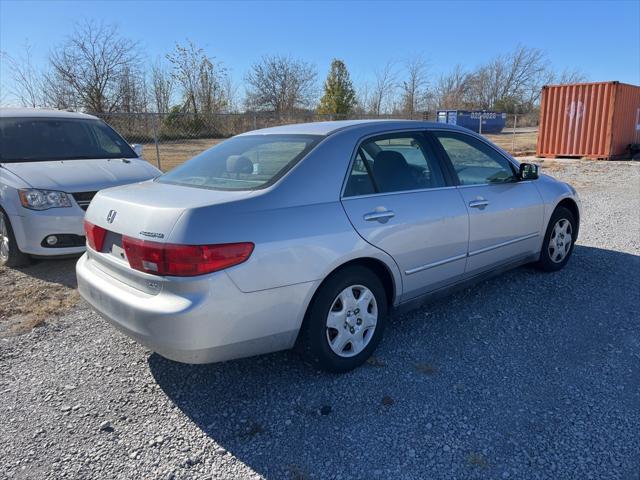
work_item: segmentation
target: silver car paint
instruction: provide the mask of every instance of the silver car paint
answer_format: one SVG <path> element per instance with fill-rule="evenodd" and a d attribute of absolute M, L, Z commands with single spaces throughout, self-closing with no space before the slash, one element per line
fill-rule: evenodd
<path fill-rule="evenodd" d="M 418 296 L 426 292 L 454 282 L 464 275 L 469 234 L 469 222 L 466 208 L 455 186 L 443 188 L 349 198 L 343 199 L 342 203 L 354 227 L 368 242 L 386 252 L 394 259 L 403 275 L 403 300 Z M 369 214 L 383 211 L 393 213 L 393 218 L 380 221 L 366 219 Z"/>
<path fill-rule="evenodd" d="M 147 294 L 115 278 L 104 269 L 106 259 L 96 260 L 93 252 L 88 251 L 77 263 L 78 286 L 80 294 L 116 327 L 144 345 L 168 358 L 189 363 L 203 363 L 226 360 L 288 348 L 293 345 L 299 326 L 297 319 L 304 314 L 303 305 L 309 301 L 316 285 L 311 282 L 249 293 L 242 293 L 224 271 L 202 277 L 165 281 L 146 274 L 149 282 L 160 281 L 163 285 L 156 295 Z"/>
<path fill-rule="evenodd" d="M 129 159 L 113 159 L 63 160 L 16 163 L 3 163 L 5 169 L 24 180 L 30 187 L 70 192 L 77 192 L 96 191 L 117 185 L 153 178 L 161 173 L 148 162 L 142 159 L 133 158 Z"/>
<path fill-rule="evenodd" d="M 79 291 L 105 318 L 150 348 L 174 360 L 203 363 L 291 348 L 315 290 L 332 271 L 352 260 L 365 258 L 380 262 L 393 278 L 393 305 L 462 280 L 477 273 L 539 251 L 549 216 L 563 197 L 579 202 L 569 186 L 543 176 L 538 181 L 522 182 L 510 188 L 457 187 L 341 199 L 341 193 L 353 154 L 361 139 L 375 134 L 438 128 L 456 130 L 481 138 L 462 129 L 421 122 L 395 121 L 335 122 L 285 126 L 257 131 L 252 134 L 293 133 L 312 133 L 328 135 L 300 162 L 272 186 L 261 190 L 242 192 L 217 191 L 152 182 L 100 191 L 86 213 L 89 221 L 120 234 L 146 239 L 142 232 L 161 234 L 168 243 L 203 244 L 254 241 L 255 251 L 246 263 L 213 274 L 185 279 L 153 276 L 130 269 L 126 260 L 108 253 L 88 252 L 77 265 Z M 394 210 L 395 216 L 386 223 L 364 221 L 363 215 L 378 207 Z M 491 203 L 471 221 L 468 202 L 482 195 Z M 106 218 L 110 210 L 118 211 L 114 224 L 108 224 Z"/>
<path fill-rule="evenodd" d="M 463 186 L 458 189 L 469 211 L 469 235 L 468 258 L 465 272 L 470 273 L 484 270 L 512 258 L 529 254 L 539 251 L 539 238 L 544 232 L 542 225 L 544 210 L 539 192 L 532 181 L 495 185 Z M 477 202 L 487 206 L 472 207 Z"/>

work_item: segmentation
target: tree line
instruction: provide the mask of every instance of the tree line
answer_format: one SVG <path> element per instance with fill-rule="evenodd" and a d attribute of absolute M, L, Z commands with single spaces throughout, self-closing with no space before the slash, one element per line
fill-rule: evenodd
<path fill-rule="evenodd" d="M 323 83 L 318 85 L 318 67 L 301 59 L 283 55 L 267 55 L 255 61 L 243 77 L 242 89 L 245 94 L 239 99 L 240 89 L 223 63 L 192 42 L 177 43 L 171 52 L 149 65 L 138 43 L 121 34 L 116 26 L 88 21 L 77 25 L 73 33 L 62 43 L 51 49 L 46 67 L 39 69 L 34 66 L 29 46 L 19 58 L 2 51 L 2 58 L 8 67 L 13 80 L 13 94 L 23 106 L 81 110 L 94 113 L 143 112 L 208 114 L 248 111 L 267 111 L 282 115 L 304 111 L 337 116 L 394 114 L 411 116 L 438 109 L 487 109 L 513 113 L 527 113 L 537 109 L 542 85 L 585 81 L 585 76 L 578 70 L 555 71 L 543 50 L 520 45 L 510 52 L 497 56 L 472 70 L 458 64 L 445 74 L 433 75 L 429 64 L 421 54 L 401 61 L 386 62 L 374 70 L 372 79 L 355 86 L 344 61 L 335 58 Z"/>

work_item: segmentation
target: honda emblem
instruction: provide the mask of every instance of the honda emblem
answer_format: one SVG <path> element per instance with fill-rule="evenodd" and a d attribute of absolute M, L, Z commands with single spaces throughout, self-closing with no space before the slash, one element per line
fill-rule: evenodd
<path fill-rule="evenodd" d="M 106 218 L 106 219 L 109 224 L 113 223 L 117 214 L 118 213 L 114 210 L 110 210 Z"/>

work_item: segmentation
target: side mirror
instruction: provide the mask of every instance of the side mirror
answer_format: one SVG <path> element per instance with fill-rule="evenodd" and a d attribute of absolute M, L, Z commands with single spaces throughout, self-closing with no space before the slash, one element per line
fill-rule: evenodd
<path fill-rule="evenodd" d="M 521 163 L 519 169 L 519 176 L 518 174 L 520 180 L 535 180 L 539 178 L 539 169 L 538 165 L 531 163 Z"/>
<path fill-rule="evenodd" d="M 134 151 L 138 157 L 142 157 L 143 151 L 143 145 L 139 144 L 132 144 L 131 146 Z"/>

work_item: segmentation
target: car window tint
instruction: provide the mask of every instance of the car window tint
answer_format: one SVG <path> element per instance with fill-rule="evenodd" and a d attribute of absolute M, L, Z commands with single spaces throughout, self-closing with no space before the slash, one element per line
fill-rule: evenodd
<path fill-rule="evenodd" d="M 509 161 L 495 150 L 479 140 L 468 135 L 449 132 L 436 132 L 435 135 L 446 152 L 462 185 L 474 185 L 492 183 L 501 183 L 510 182 L 516 179 L 514 171 Z"/>
<path fill-rule="evenodd" d="M 428 150 L 419 135 L 402 136 L 394 135 L 380 137 L 364 142 L 358 150 L 345 190 L 345 196 L 354 196 L 375 193 L 384 193 L 442 187 L 445 183 L 434 154 Z"/>
<path fill-rule="evenodd" d="M 265 177 L 269 177 L 274 175 L 288 164 L 291 160 L 304 151 L 307 146 L 307 142 L 302 141 L 278 141 L 261 143 L 241 154 L 249 159 L 253 163 L 256 174 Z"/>
<path fill-rule="evenodd" d="M 109 154 L 117 155 L 121 149 L 121 145 L 117 143 L 111 138 L 101 129 L 95 129 L 94 132 L 97 142 L 101 150 Z"/>
<path fill-rule="evenodd" d="M 344 196 L 349 197 L 349 196 L 366 195 L 375 193 L 376 191 L 371 179 L 368 168 L 371 163 L 371 161 L 366 153 L 359 149 L 356 156 L 345 190 Z"/>
<path fill-rule="evenodd" d="M 311 135 L 279 135 L 242 135 L 224 141 L 196 156 L 157 179 L 160 182 L 223 190 L 249 190 L 263 187 L 271 183 L 281 176 L 312 149 L 323 137 Z"/>
<path fill-rule="evenodd" d="M 135 154 L 129 145 L 110 127 L 100 120 L 90 119 L 44 118 L 16 118 L 6 117 L 0 119 L 0 162 L 32 162 L 54 160 L 94 159 L 117 158 L 135 158 Z"/>

